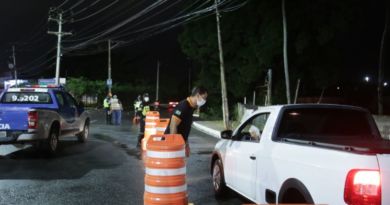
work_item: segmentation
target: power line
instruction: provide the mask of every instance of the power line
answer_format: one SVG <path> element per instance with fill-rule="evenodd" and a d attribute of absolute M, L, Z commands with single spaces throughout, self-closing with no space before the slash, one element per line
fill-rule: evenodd
<path fill-rule="evenodd" d="M 119 2 L 119 0 L 115 0 L 115 1 L 109 4 L 105 7 L 92 14 L 85 17 L 74 20 L 72 20 L 72 23 L 74 23 L 78 22 L 83 21 L 92 17 L 98 14 L 99 14 L 109 8 L 115 4 Z"/>
<path fill-rule="evenodd" d="M 86 46 L 92 42 L 109 34 L 121 28 L 127 24 L 139 18 L 145 14 L 151 11 L 161 5 L 165 3 L 168 0 L 159 0 L 146 8 L 142 11 L 124 20 L 112 27 L 103 32 L 99 35 L 92 38 L 82 43 L 69 47 L 71 49 L 78 49 Z"/>
<path fill-rule="evenodd" d="M 96 0 L 96 1 L 86 7 L 82 9 L 77 12 L 73 13 L 72 17 L 76 16 L 82 13 L 90 8 L 94 6 L 102 0 Z"/>
<path fill-rule="evenodd" d="M 56 7 L 56 9 L 59 9 L 69 1 L 70 0 L 65 0 L 63 3 Z"/>
<path fill-rule="evenodd" d="M 97 44 L 107 40 L 107 38 L 119 39 L 122 38 L 139 33 L 140 37 L 136 37 L 130 40 L 122 40 L 117 46 L 113 46 L 113 48 L 117 48 L 125 46 L 158 34 L 183 24 L 200 18 L 209 15 L 208 13 L 213 13 L 215 8 L 215 4 L 212 5 L 205 8 L 200 8 L 205 5 L 204 1 L 200 6 L 197 7 L 195 11 L 192 11 L 184 15 L 175 18 L 169 19 L 163 22 L 131 31 L 132 32 L 123 33 L 124 31 L 119 32 L 118 36 L 118 32 L 113 35 L 108 36 L 104 39 L 91 41 L 88 45 Z M 225 1 L 220 2 L 219 6 L 227 5 L 232 7 L 226 7 L 222 10 L 232 11 L 237 9 L 241 7 L 246 4 L 246 1 L 237 5 L 232 5 L 232 1 L 225 0 Z M 132 24 L 131 28 L 144 22 L 144 19 L 149 19 L 157 15 L 153 14 L 154 15 L 146 17 L 139 22 Z M 96 38 L 103 35 L 107 30 L 95 35 L 89 36 Z M 71 51 L 79 48 L 75 47 L 70 47 L 65 50 Z M 92 52 L 79 52 L 82 56 L 83 54 L 87 55 Z M 100 51 L 94 50 L 93 53 L 97 53 Z M 187 9 L 195 5 L 194 3 L 189 7 Z M 141 10 L 138 14 L 143 12 Z M 182 11 L 178 14 L 183 13 Z M 167 6 L 171 7 L 172 5 Z"/>
<path fill-rule="evenodd" d="M 128 6 L 126 5 L 118 5 L 117 10 L 110 10 L 110 12 L 105 14 L 106 15 L 100 15 L 100 19 L 95 19 L 95 21 L 90 23 L 85 27 L 73 35 L 73 39 L 68 39 L 63 41 L 67 43 L 68 43 L 87 40 L 92 37 L 101 33 L 102 32 L 100 28 L 106 25 L 104 22 L 108 22 L 107 21 L 103 19 L 110 19 L 110 21 L 113 21 L 118 18 L 125 14 L 130 10 L 126 8 Z M 84 37 L 80 37 L 76 39 L 74 39 L 74 37 L 79 36 L 83 36 L 84 34 Z M 91 35 L 87 36 L 85 35 L 88 34 L 91 33 Z"/>

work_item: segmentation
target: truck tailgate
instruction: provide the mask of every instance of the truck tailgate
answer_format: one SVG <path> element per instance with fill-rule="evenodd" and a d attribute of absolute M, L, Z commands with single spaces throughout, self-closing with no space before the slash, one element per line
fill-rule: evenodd
<path fill-rule="evenodd" d="M 377 155 L 380 169 L 381 175 L 381 179 L 382 191 L 381 189 L 382 197 L 382 203 L 383 205 L 388 204 L 390 204 L 390 194 L 389 196 L 390 190 L 390 154 L 379 154 Z"/>
<path fill-rule="evenodd" d="M 29 108 L 13 107 L 14 108 L 9 107 L 5 108 L 3 107 L 1 108 L 0 109 L 0 130 L 27 130 L 28 128 L 28 112 Z"/>

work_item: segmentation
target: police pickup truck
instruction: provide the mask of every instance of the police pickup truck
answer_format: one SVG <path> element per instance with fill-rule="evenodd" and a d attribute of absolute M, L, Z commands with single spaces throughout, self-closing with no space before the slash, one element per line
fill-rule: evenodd
<path fill-rule="evenodd" d="M 222 139 L 216 144 L 211 160 L 211 171 L 213 184 L 216 196 L 224 193 L 228 187 L 239 193 L 257 204 L 273 203 L 327 204 L 336 205 L 346 204 L 373 205 L 390 205 L 390 141 L 382 138 L 372 117 L 366 110 L 357 107 L 338 105 L 314 105 L 287 105 L 263 107 L 254 112 L 234 131 L 224 131 L 220 134 Z"/>
<path fill-rule="evenodd" d="M 76 135 L 79 142 L 86 142 L 89 132 L 89 124 L 90 120 L 88 114 L 80 104 L 67 92 L 62 87 L 52 86 L 47 87 L 31 86 L 33 87 L 11 88 L 4 90 L 0 97 L 0 144 L 14 144 L 16 145 L 31 144 L 42 150 L 46 151 L 50 154 L 55 153 L 58 147 L 59 137 L 70 136 Z"/>

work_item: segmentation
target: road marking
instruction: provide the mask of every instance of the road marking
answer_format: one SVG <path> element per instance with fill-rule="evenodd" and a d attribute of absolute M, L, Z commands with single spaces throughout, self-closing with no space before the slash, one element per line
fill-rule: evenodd
<path fill-rule="evenodd" d="M 93 123 L 97 122 L 97 120 L 91 120 L 91 123 Z"/>

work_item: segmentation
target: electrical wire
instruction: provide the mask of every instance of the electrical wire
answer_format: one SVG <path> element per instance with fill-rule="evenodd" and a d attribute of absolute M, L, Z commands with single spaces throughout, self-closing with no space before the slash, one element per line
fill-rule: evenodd
<path fill-rule="evenodd" d="M 87 46 L 98 45 L 102 43 L 106 43 L 108 39 L 118 39 L 113 41 L 112 49 L 117 49 L 129 46 L 146 39 L 182 25 L 214 14 L 215 4 L 208 6 L 206 6 L 209 2 L 198 0 L 194 2 L 166 20 L 152 25 L 147 25 L 137 29 L 135 28 L 164 13 L 180 3 L 182 1 L 176 1 L 173 3 L 167 5 L 167 0 L 159 0 L 148 6 L 135 14 L 104 30 L 78 39 L 71 39 L 67 40 L 67 43 L 76 42 L 81 40 L 85 41 L 83 42 L 71 45 L 72 46 L 63 47 L 62 54 L 74 56 L 77 55 L 91 55 L 108 51 L 101 48 L 90 51 L 83 51 Z M 34 72 L 44 72 L 36 70 L 40 67 L 48 63 L 55 58 L 55 55 L 48 59 L 42 59 L 55 50 L 55 46 L 43 55 L 28 64 L 21 67 L 22 68 L 20 72 L 26 74 Z M 237 1 L 225 0 L 218 4 L 221 12 L 230 12 L 238 9 L 245 5 L 247 1 L 237 4 Z M 78 19 L 81 21 L 85 20 L 103 12 L 119 2 L 117 0 L 107 5 L 95 12 Z M 94 4 L 81 9 L 77 12 L 72 14 L 72 16 L 78 15 L 100 2 L 102 0 L 97 0 L 92 3 Z M 105 16 L 113 14 L 111 10 L 109 13 L 105 13 Z M 74 8 L 82 3 L 71 6 Z M 124 26 L 130 24 L 129 27 L 124 28 Z M 162 7 L 164 4 L 167 7 Z M 64 4 L 68 1 L 66 0 L 63 4 Z M 151 12 L 157 10 L 155 13 Z M 159 10 L 156 8 L 162 8 Z"/>
<path fill-rule="evenodd" d="M 94 6 L 102 0 L 96 0 L 96 1 L 84 8 L 77 12 L 73 13 L 74 14 L 70 17 L 72 17 L 76 16 L 82 13 L 90 8 Z"/>
<path fill-rule="evenodd" d="M 79 42 L 87 40 L 97 35 L 99 35 L 105 31 L 103 29 L 103 31 L 99 28 L 104 26 L 107 24 L 102 24 L 102 22 L 107 22 L 103 20 L 106 19 L 110 19 L 110 21 L 115 21 L 120 18 L 127 14 L 132 9 L 127 9 L 127 5 L 120 5 L 120 10 L 116 11 L 112 11 L 108 13 L 107 13 L 103 16 L 101 16 L 101 21 L 100 19 L 96 19 L 94 23 L 90 23 L 89 26 L 85 27 L 79 31 L 74 35 L 70 36 L 62 41 L 65 43 Z M 138 8 L 143 2 L 139 2 L 132 8 Z M 80 36 L 76 40 L 75 36 Z"/>
<path fill-rule="evenodd" d="M 82 18 L 74 20 L 72 20 L 72 23 L 74 23 L 78 22 L 83 21 L 92 17 L 96 15 L 101 13 L 102 12 L 106 10 L 115 4 L 119 2 L 119 0 L 115 0 L 115 1 L 111 3 L 105 7 L 92 14 Z"/>
<path fill-rule="evenodd" d="M 69 1 L 70 0 L 65 0 L 63 3 L 56 7 L 56 9 L 59 9 Z"/>
<path fill-rule="evenodd" d="M 116 35 L 112 38 L 119 38 L 116 36 L 119 36 L 125 32 L 132 29 L 137 26 L 163 13 L 171 8 L 181 2 L 182 1 L 175 1 L 174 3 L 156 12 L 152 15 L 148 16 L 149 17 L 144 18 L 138 22 L 133 24 L 125 29 L 121 31 L 116 33 Z"/>
<path fill-rule="evenodd" d="M 207 17 L 209 12 L 214 13 L 215 8 L 215 4 L 200 10 L 198 6 L 196 11 L 162 22 L 151 26 L 149 26 L 123 34 L 122 32 L 119 32 L 123 35 L 113 35 L 108 38 L 114 39 L 118 39 L 139 33 L 143 37 L 136 37 L 133 39 L 127 41 L 121 40 L 119 45 L 111 48 L 118 48 L 123 47 L 130 44 L 134 44 L 135 42 L 143 40 L 147 38 L 161 33 L 168 30 L 176 27 L 185 23 L 202 18 L 202 15 Z M 228 6 L 235 2 L 226 0 L 219 3 L 218 6 L 224 6 L 227 8 L 219 9 L 222 11 L 232 11 L 240 8 L 245 5 L 248 1 L 229 7 Z M 102 39 L 90 42 L 90 44 L 95 44 L 100 42 L 107 41 L 107 37 L 106 39 Z M 75 47 L 71 47 L 66 50 L 70 51 L 74 50 L 79 48 Z M 204 2 L 199 6 L 203 6 L 208 2 Z M 197 3 L 193 3 L 189 8 Z M 94 51 L 94 53 L 98 53 L 100 51 Z M 139 24 L 143 22 L 143 21 L 136 23 Z M 160 28 L 164 26 L 166 28 Z M 178 14 L 183 13 L 182 11 Z M 89 54 L 90 52 L 85 53 Z"/>
<path fill-rule="evenodd" d="M 165 3 L 166 3 L 167 0 L 159 0 L 148 7 L 142 11 L 124 20 L 112 27 L 108 29 L 101 34 L 90 39 L 82 43 L 69 47 L 71 49 L 78 49 L 86 46 L 94 41 L 98 40 L 98 39 L 103 37 L 121 28 L 125 25 L 141 17 L 145 14 L 148 13 L 159 6 Z"/>

